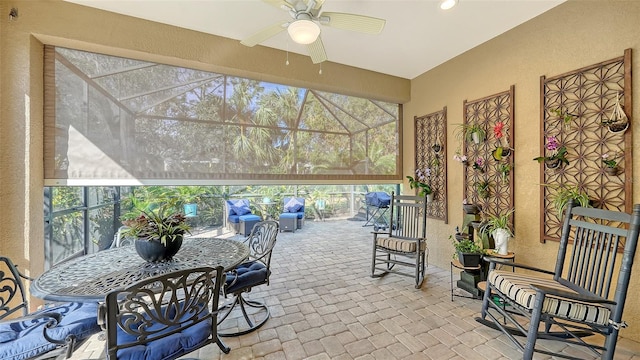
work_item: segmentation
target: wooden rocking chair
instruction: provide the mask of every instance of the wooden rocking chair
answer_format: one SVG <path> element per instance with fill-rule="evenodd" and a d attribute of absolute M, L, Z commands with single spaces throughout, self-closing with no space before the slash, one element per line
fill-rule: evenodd
<path fill-rule="evenodd" d="M 489 257 L 485 259 L 490 265 L 480 318 L 475 319 L 484 324 L 502 330 L 523 353 L 523 359 L 532 359 L 534 352 L 570 359 L 583 359 L 549 351 L 536 346 L 536 339 L 552 339 L 586 347 L 603 359 L 613 359 L 619 330 L 627 326 L 622 318 L 640 227 L 640 205 L 635 205 L 632 214 L 621 212 L 581 207 L 576 207 L 572 201 L 567 208 L 562 230 L 555 271 L 548 271 Z M 496 264 L 530 270 L 515 273 L 508 270 L 496 270 Z M 599 334 L 605 341 L 595 343 L 590 339 L 586 341 L 581 337 Z M 525 343 L 514 336 L 522 335 L 526 337 Z M 545 325 L 540 329 L 540 322 Z"/>

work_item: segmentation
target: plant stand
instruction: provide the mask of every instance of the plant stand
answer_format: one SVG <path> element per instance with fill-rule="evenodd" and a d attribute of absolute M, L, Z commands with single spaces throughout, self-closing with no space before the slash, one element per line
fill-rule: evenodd
<path fill-rule="evenodd" d="M 470 267 L 465 267 L 457 260 L 452 260 L 450 264 L 450 281 L 451 301 L 454 301 L 454 296 L 471 298 L 476 299 L 480 298 L 481 293 L 477 287 L 477 284 L 482 280 L 481 265 Z M 468 292 L 471 296 L 465 296 L 454 293 L 454 283 L 453 276 L 454 268 L 462 270 L 460 273 L 460 279 L 456 283 L 456 287 Z"/>

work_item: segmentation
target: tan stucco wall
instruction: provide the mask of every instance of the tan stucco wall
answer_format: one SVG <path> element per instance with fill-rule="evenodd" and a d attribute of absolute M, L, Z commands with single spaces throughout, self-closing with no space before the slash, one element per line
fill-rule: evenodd
<path fill-rule="evenodd" d="M 540 153 L 540 75 L 553 76 L 623 55 L 624 49 L 633 48 L 633 98 L 635 103 L 632 119 L 640 119 L 640 78 L 637 74 L 640 63 L 640 1 L 570 1 L 478 47 L 471 50 L 412 80 L 411 101 L 404 105 L 404 175 L 412 175 L 414 163 L 413 117 L 428 114 L 447 106 L 448 126 L 448 190 L 449 224 L 433 220 L 428 221 L 429 232 L 430 262 L 442 268 L 448 268 L 453 250 L 449 237 L 462 222 L 462 166 L 451 159 L 458 145 L 453 135 L 454 125 L 463 122 L 463 100 L 473 100 L 504 91 L 515 84 L 515 173 L 515 211 L 516 233 L 508 248 L 516 253 L 518 261 L 553 270 L 558 243 L 540 244 L 539 239 L 539 199 L 540 193 L 539 164 L 532 159 Z M 640 342 L 640 301 L 636 295 L 640 292 L 640 254 L 638 254 L 624 316 L 630 327 L 621 331 L 622 335 Z M 640 138 L 640 128 L 636 126 L 632 129 L 635 146 Z M 640 202 L 640 188 L 636 185 L 633 192 L 634 203 Z M 640 159 L 640 147 L 634 146 L 633 159 Z M 640 167 L 635 166 L 633 178 L 637 179 L 640 174 Z"/>
<path fill-rule="evenodd" d="M 409 101 L 410 80 L 327 62 L 322 65 L 322 75 L 318 74 L 319 66 L 313 65 L 307 56 L 289 54 L 290 65 L 285 65 L 285 52 L 262 47 L 246 48 L 237 41 L 132 18 L 60 1 L 19 1 L 1 0 L 0 8 L 0 207 L 3 211 L 3 229 L 0 233 L 0 254 L 9 256 L 23 269 L 34 274 L 42 273 L 44 263 L 43 224 L 43 43 L 219 72 L 256 79 L 400 103 Z M 19 17 L 11 22 L 8 15 L 13 7 L 18 9 Z"/>

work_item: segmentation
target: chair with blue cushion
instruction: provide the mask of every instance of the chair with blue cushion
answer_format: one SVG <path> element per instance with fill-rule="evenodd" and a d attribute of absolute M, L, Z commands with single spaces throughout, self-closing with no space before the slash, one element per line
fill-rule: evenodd
<path fill-rule="evenodd" d="M 219 332 L 220 336 L 237 336 L 249 333 L 261 327 L 270 317 L 268 307 L 263 303 L 245 298 L 243 294 L 251 291 L 253 287 L 264 284 L 268 285 L 271 272 L 270 265 L 272 251 L 275 245 L 279 227 L 277 222 L 273 220 L 266 220 L 255 225 L 251 234 L 245 241 L 249 248 L 250 254 L 247 261 L 239 265 L 233 270 L 227 273 L 223 293 L 233 295 L 233 299 L 220 309 Z"/>
<path fill-rule="evenodd" d="M 7 360 L 37 359 L 52 358 L 69 358 L 77 347 L 92 335 L 101 331 L 97 321 L 97 303 L 68 303 L 51 306 L 33 313 L 28 313 L 28 304 L 22 279 L 32 280 L 21 273 L 8 257 L 0 257 L 0 359 Z M 21 317 L 14 317 L 21 313 Z"/>
<path fill-rule="evenodd" d="M 283 212 L 280 216 L 280 228 L 282 231 L 287 230 L 295 231 L 295 229 L 300 229 L 303 227 L 305 215 L 305 199 L 296 197 L 285 197 L 283 200 Z M 290 220 L 295 218 L 295 221 Z M 292 214 L 296 216 L 294 218 Z M 290 225 L 293 224 L 293 227 Z"/>
<path fill-rule="evenodd" d="M 106 331 L 106 354 L 108 360 L 150 359 L 159 359 L 166 360 L 175 359 L 215 342 L 224 353 L 229 353 L 230 349 L 219 338 L 217 332 L 217 323 L 218 305 L 222 281 L 224 274 L 222 266 L 216 268 L 204 267 L 166 273 L 140 281 L 129 286 L 111 291 L 105 298 L 105 302 L 101 305 L 99 317 Z"/>
<path fill-rule="evenodd" d="M 250 207 L 250 203 L 248 199 L 232 199 L 225 201 L 225 213 L 227 214 L 226 221 L 226 225 L 227 229 L 237 234 L 241 234 L 246 236 L 249 235 L 255 224 L 262 220 L 260 216 L 253 214 Z"/>

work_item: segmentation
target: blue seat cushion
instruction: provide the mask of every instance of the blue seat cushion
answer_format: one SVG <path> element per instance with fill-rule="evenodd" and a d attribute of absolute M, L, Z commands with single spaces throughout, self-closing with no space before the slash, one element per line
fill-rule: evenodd
<path fill-rule="evenodd" d="M 226 293 L 234 293 L 235 291 L 261 284 L 265 282 L 269 275 L 269 271 L 263 263 L 256 261 L 251 261 L 238 265 L 235 269 L 235 274 L 233 271 L 228 273 L 226 277 Z"/>
<path fill-rule="evenodd" d="M 261 219 L 261 217 L 257 215 L 251 214 L 249 215 L 245 215 L 239 216 L 239 221 L 247 222 L 252 221 L 260 221 Z"/>
<path fill-rule="evenodd" d="M 169 359 L 173 359 L 188 353 L 196 349 L 199 345 L 208 340 L 211 333 L 212 327 L 211 318 L 187 328 L 179 332 L 149 342 L 143 345 L 138 345 L 118 350 L 117 357 L 120 360 L 136 360 L 155 359 L 160 360 Z M 136 336 L 125 332 L 122 328 L 118 327 L 117 332 L 117 344 L 120 345 L 136 341 Z M 150 332 L 163 330 L 152 336 L 157 336 L 179 329 L 179 325 L 170 326 L 166 327 L 162 324 L 154 324 L 146 329 Z M 189 324 L 193 313 L 187 312 L 181 318 L 171 322 Z M 208 308 L 198 316 L 201 318 L 209 314 Z M 176 314 L 174 309 L 166 318 L 171 318 Z M 162 310 L 163 314 L 167 308 L 163 308 Z M 130 324 L 135 329 L 136 324 Z"/>
<path fill-rule="evenodd" d="M 16 319 L 0 323 L 0 332 L 2 339 L 0 343 L 0 359 L 7 360 L 20 360 L 29 358 L 55 349 L 57 345 L 49 342 L 44 338 L 43 329 L 49 318 L 41 318 L 25 320 Z M 68 303 L 39 311 L 29 315 L 49 313 L 57 313 L 62 315 L 62 319 L 59 325 L 47 331 L 52 338 L 63 340 L 67 335 L 74 334 L 78 340 L 82 340 L 101 331 L 97 323 L 97 303 Z"/>
<path fill-rule="evenodd" d="M 298 217 L 297 213 L 282 213 L 281 215 L 280 213 L 280 218 L 283 219 L 296 219 Z"/>
<path fill-rule="evenodd" d="M 239 221 L 240 215 L 230 215 L 228 216 L 228 220 L 231 224 L 232 223 L 238 224 L 240 220 Z"/>
<path fill-rule="evenodd" d="M 229 215 L 241 215 L 250 214 L 251 212 L 249 201 L 246 199 L 239 199 L 237 200 L 226 200 L 229 211 Z"/>
<path fill-rule="evenodd" d="M 284 208 L 285 212 L 288 212 L 293 213 L 297 212 L 302 208 L 304 204 L 297 199 L 292 197 L 285 203 Z"/>

